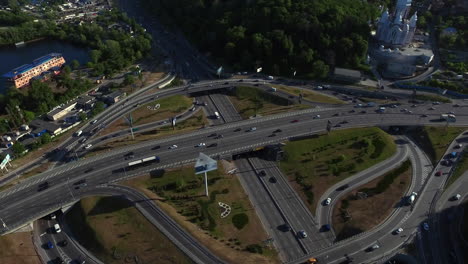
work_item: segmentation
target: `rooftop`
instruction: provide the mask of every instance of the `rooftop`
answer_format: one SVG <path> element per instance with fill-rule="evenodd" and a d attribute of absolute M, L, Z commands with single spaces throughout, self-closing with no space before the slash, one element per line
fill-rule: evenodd
<path fill-rule="evenodd" d="M 51 53 L 36 59 L 30 64 L 26 64 L 16 68 L 9 72 L 3 75 L 2 77 L 7 78 L 12 78 L 17 75 L 26 72 L 31 69 L 44 63 L 54 58 L 61 57 L 62 57 L 62 54 L 58 53 Z"/>

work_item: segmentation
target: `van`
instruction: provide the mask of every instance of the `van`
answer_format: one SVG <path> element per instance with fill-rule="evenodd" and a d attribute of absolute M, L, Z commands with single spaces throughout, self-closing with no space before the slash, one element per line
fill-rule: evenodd
<path fill-rule="evenodd" d="M 61 232 L 61 228 L 60 228 L 59 224 L 54 224 L 54 229 L 56 233 L 60 233 Z"/>
<path fill-rule="evenodd" d="M 82 134 L 82 130 L 80 130 L 76 132 L 75 135 L 77 137 L 78 137 Z"/>

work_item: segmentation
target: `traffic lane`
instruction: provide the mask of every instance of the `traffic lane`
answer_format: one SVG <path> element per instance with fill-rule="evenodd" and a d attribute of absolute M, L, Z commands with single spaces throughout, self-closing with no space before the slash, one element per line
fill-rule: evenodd
<path fill-rule="evenodd" d="M 310 114 L 301 114 L 301 115 L 289 117 L 287 114 L 285 117 L 271 120 L 266 120 L 270 122 L 266 122 L 261 120 L 250 122 L 248 121 L 249 125 L 255 125 L 259 128 L 276 127 L 281 124 L 281 127 L 302 127 L 306 125 L 316 126 L 321 126 L 325 127 L 326 124 L 324 120 L 314 120 Z M 398 123 L 403 125 L 408 124 L 415 124 L 415 121 L 410 118 L 403 119 L 399 118 L 399 115 L 375 115 L 369 114 L 367 115 L 356 115 L 348 118 L 349 122 L 349 126 L 372 125 L 372 120 L 377 126 L 380 122 L 383 123 L 388 123 L 394 121 L 394 123 Z M 190 141 L 194 137 L 199 136 L 199 134 L 208 133 L 207 130 L 200 130 L 200 131 L 175 137 L 165 140 L 169 142 L 173 142 L 180 138 L 186 139 L 187 137 Z M 220 129 L 213 129 L 210 131 L 225 131 L 230 128 L 221 127 Z M 293 120 L 288 122 L 287 120 L 291 120 L 293 118 L 305 118 L 295 123 L 290 123 L 295 121 Z M 293 134 L 297 134 L 297 129 L 294 129 Z M 102 158 L 110 156 L 106 154 Z M 56 169 L 61 170 L 63 166 Z M 258 131 L 255 131 L 251 133 L 258 133 Z M 418 123 L 424 124 L 424 122 L 420 122 Z M 237 125 L 235 127 L 239 128 Z M 313 130 L 311 126 L 311 131 Z M 333 121 L 333 118 L 330 120 Z M 79 163 L 80 165 L 83 163 Z M 307 124 L 312 123 L 314 124 Z"/>
<path fill-rule="evenodd" d="M 332 238 L 325 232 L 320 232 L 318 227 L 314 223 L 312 216 L 295 192 L 289 186 L 281 172 L 273 162 L 264 161 L 257 158 L 251 158 L 252 162 L 258 171 L 264 170 L 267 174 L 261 177 L 261 179 L 270 190 L 274 198 L 285 214 L 287 220 L 295 231 L 305 230 L 309 237 L 302 239 L 302 240 L 307 249 L 311 252 L 317 249 L 331 245 Z M 271 177 L 275 177 L 276 182 L 270 182 Z"/>
<path fill-rule="evenodd" d="M 309 127 L 311 133 L 323 130 L 326 126 L 326 121 L 319 119 L 313 119 L 312 115 L 302 114 L 302 115 L 290 117 L 287 114 L 286 117 L 270 120 L 270 122 L 260 121 L 254 123 L 255 121 L 248 123 L 251 125 L 256 125 L 257 130 L 252 132 L 246 132 L 240 133 L 242 138 L 236 137 L 231 138 L 231 140 L 240 140 L 236 144 L 239 142 L 246 142 L 246 137 L 251 138 L 250 142 L 254 142 L 258 141 L 258 135 L 261 138 L 265 138 L 265 134 L 264 136 L 258 134 L 264 134 L 266 129 L 282 127 L 293 135 L 299 132 L 306 133 Z M 416 122 L 410 118 L 402 119 L 397 115 L 370 115 L 360 115 L 352 116 L 349 123 L 353 126 L 365 126 L 372 125 L 372 121 L 374 121 L 374 125 L 378 125 L 380 123 L 387 123 L 391 122 L 403 125 L 408 124 L 414 125 Z M 177 139 L 192 143 L 192 147 L 200 142 L 194 143 L 197 137 L 201 135 L 206 137 L 210 131 L 216 131 L 221 132 L 228 131 L 229 127 L 233 128 L 238 126 L 230 125 L 228 128 L 222 127 L 220 129 L 202 130 L 194 133 L 182 135 L 167 139 L 157 140 L 160 142 L 164 140 L 166 144 L 170 146 L 178 141 Z M 82 166 L 93 162 L 93 160 L 107 159 L 107 161 L 100 161 L 105 163 L 119 159 L 113 152 L 105 153 L 99 157 L 93 157 L 86 160 L 76 162 L 69 166 L 68 165 L 59 167 L 56 169 L 46 173 L 61 174 L 78 166 Z M 136 147 L 143 145 L 143 149 L 147 149 L 148 143 L 139 144 L 134 147 L 125 149 L 136 149 Z M 302 121 L 293 123 L 287 121 L 293 118 L 301 118 Z M 223 145 L 230 140 L 228 139 L 223 139 Z M 118 152 L 122 152 L 125 148 L 121 148 Z M 273 141 L 277 138 L 273 137 L 270 141 Z M 226 148 L 227 146 L 220 147 L 218 149 Z M 256 135 L 252 138 L 249 135 Z M 23 185 L 20 189 L 25 189 Z M 267 137 L 271 135 L 267 133 Z"/>
<path fill-rule="evenodd" d="M 245 159 L 235 161 L 236 166 L 238 169 L 237 174 L 240 179 L 245 182 L 244 187 L 247 188 L 246 192 L 249 193 L 249 198 L 254 205 L 257 213 L 262 220 L 262 223 L 268 234 L 272 236 L 274 240 L 273 242 L 283 260 L 288 261 L 304 254 L 302 249 L 298 242 L 296 234 L 291 231 L 287 231 L 285 228 L 286 221 L 259 180 L 258 177 Z"/>
<path fill-rule="evenodd" d="M 394 168 L 400 165 L 406 158 L 408 154 L 409 147 L 402 145 L 397 145 L 397 152 L 392 157 L 377 164 L 370 168 L 360 176 L 350 181 L 343 181 L 333 186 L 329 189 L 332 192 L 326 192 L 321 198 L 318 205 L 317 216 L 319 220 L 319 226 L 332 223 L 332 216 L 333 208 L 338 200 L 345 195 L 354 190 L 358 187 L 371 181 L 374 179 L 383 175 Z M 327 198 L 331 198 L 331 203 L 328 205 L 324 205 L 324 200 Z M 348 187 L 344 187 L 346 184 Z"/>
<path fill-rule="evenodd" d="M 222 117 L 227 123 L 231 122 L 240 121 L 242 120 L 242 118 L 230 100 L 227 95 L 221 94 L 211 94 L 210 97 Z"/>

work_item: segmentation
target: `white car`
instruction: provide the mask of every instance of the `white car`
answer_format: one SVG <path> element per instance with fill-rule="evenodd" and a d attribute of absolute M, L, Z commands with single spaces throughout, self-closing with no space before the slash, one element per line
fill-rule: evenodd
<path fill-rule="evenodd" d="M 315 117 L 314 115 L 314 119 L 320 119 L 322 117 L 320 115 L 316 115 Z"/>
<path fill-rule="evenodd" d="M 99 120 L 95 119 L 97 120 L 94 120 L 90 123 L 93 124 L 94 124 Z"/>
<path fill-rule="evenodd" d="M 169 149 L 174 149 L 178 148 L 178 146 L 174 144 L 175 145 L 169 146 Z"/>
<path fill-rule="evenodd" d="M 307 237 L 307 233 L 303 230 L 299 230 L 301 231 L 298 231 L 298 235 L 303 238 L 306 238 Z"/>
<path fill-rule="evenodd" d="M 401 227 L 397 229 L 393 232 L 396 234 L 400 234 L 403 230 Z"/>
<path fill-rule="evenodd" d="M 61 232 L 61 228 L 60 228 L 59 224 L 54 224 L 54 229 L 56 233 L 60 233 Z"/>
<path fill-rule="evenodd" d="M 329 205 L 330 204 L 332 199 L 331 198 L 327 198 L 324 202 L 325 205 Z"/>
<path fill-rule="evenodd" d="M 83 148 L 88 149 L 92 147 L 92 144 L 88 144 Z"/>
<path fill-rule="evenodd" d="M 51 214 L 50 215 L 50 219 L 52 220 L 56 219 L 56 215 L 53 213 Z"/>
<path fill-rule="evenodd" d="M 207 145 L 203 142 L 201 143 L 200 143 L 196 146 L 199 147 L 203 147 Z"/>

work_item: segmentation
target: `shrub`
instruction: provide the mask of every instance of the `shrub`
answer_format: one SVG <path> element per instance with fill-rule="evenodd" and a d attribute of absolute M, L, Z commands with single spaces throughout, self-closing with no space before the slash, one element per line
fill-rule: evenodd
<path fill-rule="evenodd" d="M 232 222 L 235 227 L 240 230 L 240 229 L 244 228 L 247 224 L 249 220 L 247 215 L 243 213 L 239 213 L 241 214 L 237 214 L 232 217 Z"/>
<path fill-rule="evenodd" d="M 384 149 L 386 146 L 385 142 L 380 138 L 376 138 L 372 140 L 372 144 L 373 144 L 375 148 L 373 153 L 370 156 L 370 158 L 374 159 L 379 157 L 382 153 Z"/>
<path fill-rule="evenodd" d="M 248 252 L 262 254 L 263 252 L 263 250 L 261 246 L 257 244 L 251 244 L 246 246 L 246 249 Z"/>

